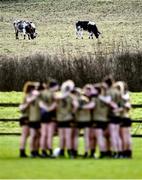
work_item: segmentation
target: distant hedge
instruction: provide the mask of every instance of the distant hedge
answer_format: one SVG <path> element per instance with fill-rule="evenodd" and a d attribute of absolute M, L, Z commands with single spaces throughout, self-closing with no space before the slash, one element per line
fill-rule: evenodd
<path fill-rule="evenodd" d="M 133 91 L 142 91 L 142 52 L 132 53 L 126 52 L 119 55 L 114 56 L 106 57 L 102 55 L 92 55 L 88 54 L 82 55 L 67 55 L 63 54 L 55 56 L 52 56 L 48 54 L 35 54 L 30 56 L 24 57 L 12 56 L 14 57 L 4 56 L 0 56 L 0 91 L 10 91 L 14 90 L 17 91 L 21 91 L 25 82 L 28 80 L 37 81 L 47 81 L 50 77 L 57 79 L 60 83 L 67 79 L 73 79 L 77 86 L 81 86 L 87 83 L 92 83 L 96 82 L 101 81 L 104 76 L 111 74 L 115 77 L 116 80 L 123 80 L 127 82 L 130 90 Z"/>

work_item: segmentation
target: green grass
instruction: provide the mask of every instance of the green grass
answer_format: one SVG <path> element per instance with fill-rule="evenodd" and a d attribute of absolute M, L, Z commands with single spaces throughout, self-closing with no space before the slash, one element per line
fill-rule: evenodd
<path fill-rule="evenodd" d="M 138 93 L 130 93 L 130 97 L 132 105 L 133 104 L 142 104 L 142 93 L 140 92 L 136 92 Z"/>
<path fill-rule="evenodd" d="M 22 102 L 23 94 L 22 92 L 18 92 L 13 91 L 9 92 L 0 92 L 0 103 L 21 103 Z"/>
<path fill-rule="evenodd" d="M 133 160 L 93 160 L 89 159 L 85 160 L 79 159 L 74 160 L 66 159 L 21 159 L 17 156 L 19 156 L 19 137 L 13 136 L 7 137 L 9 136 L 0 136 L 0 179 L 22 179 L 26 178 L 31 179 L 31 178 L 35 179 L 50 178 L 66 179 L 68 178 L 75 179 L 79 178 L 84 179 L 93 179 L 97 178 L 108 179 L 134 179 L 142 177 L 141 166 L 141 162 L 142 158 L 141 153 L 141 147 L 142 139 L 133 139 Z M 21 102 L 22 97 L 22 93 L 13 92 L 5 93 L 0 92 L 0 98 L 1 102 L 9 103 L 10 102 L 14 103 L 17 102 L 17 103 Z M 21 130 L 17 122 L 0 122 L 0 132 L 20 132 Z M 5 117 L 11 117 L 15 118 L 19 115 L 18 108 L 0 108 L 0 118 Z M 141 104 L 141 93 L 131 93 L 131 97 L 132 103 L 137 104 Z M 131 111 L 133 118 L 141 117 L 141 109 L 138 108 Z M 134 124 L 132 129 L 132 133 L 141 133 L 141 125 Z M 83 141 L 81 137 L 80 139 L 79 152 L 81 153 L 83 149 Z M 54 137 L 54 147 L 58 147 L 58 139 Z M 29 154 L 29 146 L 27 151 Z"/>
<path fill-rule="evenodd" d="M 4 119 L 4 118 L 15 119 L 19 117 L 20 116 L 20 112 L 18 108 L 19 107 L 0 107 L 0 117 Z"/>
<path fill-rule="evenodd" d="M 0 133 L 20 133 L 21 131 L 21 129 L 18 122 L 0 122 Z"/>
<path fill-rule="evenodd" d="M 133 120 L 134 119 L 142 119 L 142 108 L 134 108 L 136 109 L 131 109 L 130 114 Z"/>
<path fill-rule="evenodd" d="M 109 159 L 104 160 L 100 160 L 86 159 L 87 160 L 79 159 L 74 160 L 66 159 L 27 159 L 21 159 L 18 157 L 19 153 L 18 151 L 19 143 L 19 137 L 10 137 L 4 136 L 0 138 L 0 163 L 1 167 L 0 176 L 1 179 L 22 179 L 26 178 L 31 179 L 31 178 L 36 179 L 43 179 L 41 178 L 47 179 L 51 178 L 55 179 L 88 179 L 93 179 L 97 178 L 108 179 L 137 179 L 142 177 L 141 164 L 142 158 L 141 151 L 141 147 L 142 139 L 133 139 L 133 159 L 129 160 L 107 160 Z M 80 152 L 82 151 L 83 145 L 82 139 L 80 139 Z M 57 146 L 57 140 L 55 139 L 56 148 Z"/>
<path fill-rule="evenodd" d="M 140 92 L 138 93 L 130 93 L 130 97 L 132 105 L 133 104 L 142 104 L 142 100 L 141 96 L 142 98 L 142 93 Z M 142 112 L 141 108 L 133 108 L 135 109 L 131 109 L 130 116 L 131 114 L 132 119 L 142 119 Z"/>
<path fill-rule="evenodd" d="M 141 0 L 95 0 L 97 1 L 91 0 L 86 1 L 78 0 L 69 0 L 71 1 L 63 0 L 53 0 L 55 1 L 47 0 L 42 0 L 38 1 L 34 0 L 30 0 L 26 1 L 22 1 L 6 3 L 6 1 L 0 2 L 1 11 L 0 12 L 0 40 L 1 38 L 0 47 L 0 54 L 29 54 L 40 51 L 47 52 L 51 54 L 55 54 L 59 53 L 64 50 L 70 53 L 89 52 L 95 51 L 99 53 L 103 52 L 108 54 L 117 51 L 117 52 L 122 51 L 128 50 L 135 51 L 141 50 L 142 45 L 141 36 L 142 30 L 141 9 L 142 5 Z M 15 19 L 27 19 L 32 21 L 36 24 L 39 35 L 34 41 L 25 40 L 25 42 L 22 38 L 19 40 L 15 40 L 13 25 L 12 24 Z M 102 33 L 99 42 L 96 39 L 92 40 L 88 40 L 88 36 L 86 32 L 85 35 L 84 40 L 76 40 L 75 35 L 75 22 L 79 20 L 89 20 L 97 22 L 98 27 Z"/>
<path fill-rule="evenodd" d="M 0 92 L 0 103 L 19 103 L 21 102 L 23 97 L 23 93 L 21 92 L 12 91 L 8 92 Z M 142 94 L 141 92 L 137 92 L 135 93 L 130 93 L 130 97 L 132 105 L 133 104 L 142 104 L 142 100 L 141 96 L 142 98 Z"/>

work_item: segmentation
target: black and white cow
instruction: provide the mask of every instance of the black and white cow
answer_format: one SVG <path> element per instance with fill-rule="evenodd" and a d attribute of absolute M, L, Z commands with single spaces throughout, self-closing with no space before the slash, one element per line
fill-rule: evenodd
<path fill-rule="evenodd" d="M 76 24 L 76 35 L 77 37 L 75 38 L 79 38 L 79 37 L 83 39 L 83 31 L 88 31 L 89 33 L 89 39 L 93 39 L 93 36 L 94 34 L 97 39 L 101 33 L 99 31 L 95 23 L 90 21 L 78 21 Z"/>
<path fill-rule="evenodd" d="M 37 33 L 36 32 L 36 28 L 34 23 L 20 20 L 16 20 L 18 21 L 14 21 L 14 23 L 13 23 L 15 31 L 16 39 L 19 39 L 18 34 L 21 33 L 24 35 L 24 39 L 25 39 L 27 34 L 28 38 L 28 39 L 32 39 L 36 38 Z"/>

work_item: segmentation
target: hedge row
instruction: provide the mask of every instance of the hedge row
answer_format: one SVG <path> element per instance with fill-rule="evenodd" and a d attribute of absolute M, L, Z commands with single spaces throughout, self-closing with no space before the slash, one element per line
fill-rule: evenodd
<path fill-rule="evenodd" d="M 52 56 L 48 54 L 43 54 L 41 53 L 32 55 L 25 57 L 20 57 L 16 56 L 11 57 L 7 56 L 0 56 L 0 91 L 9 91 L 13 90 L 17 91 L 21 91 L 25 82 L 28 80 L 37 81 L 46 81 L 50 78 L 56 78 L 60 83 L 67 79 L 71 79 L 75 81 L 76 85 L 82 86 L 86 83 L 89 83 L 101 81 L 104 76 L 111 74 L 115 77 L 116 80 L 123 80 L 127 82 L 131 91 L 142 91 L 142 52 L 132 53 L 126 52 L 119 55 L 106 57 L 102 55 L 98 55 L 88 54 L 80 55 L 82 54 L 75 55 L 59 54 L 61 55 Z"/>

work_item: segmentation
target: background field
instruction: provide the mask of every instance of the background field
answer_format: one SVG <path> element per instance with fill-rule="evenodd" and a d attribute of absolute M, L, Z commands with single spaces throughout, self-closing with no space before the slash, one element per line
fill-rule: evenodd
<path fill-rule="evenodd" d="M 118 160 L 110 160 L 106 159 L 102 160 L 92 159 L 74 159 L 76 160 L 65 158 L 67 159 L 19 159 L 19 136 L 0 136 L 0 178 L 3 179 L 40 179 L 44 178 L 45 179 L 49 178 L 54 179 L 99 179 L 141 179 L 142 175 L 141 167 L 142 155 L 142 150 L 141 146 L 142 142 L 142 139 L 138 138 L 133 138 L 133 159 L 125 160 L 126 159 Z M 21 103 L 23 94 L 19 92 L 0 92 L 0 103 Z M 9 108 L 5 107 L 4 109 L 0 108 L 0 118 L 18 118 L 20 114 L 17 107 L 13 108 Z M 20 132 L 20 128 L 17 122 L 13 123 L 2 122 L 0 128 L 0 132 Z M 142 104 L 142 93 L 130 93 L 131 97 L 131 102 L 134 104 Z M 131 114 L 132 118 L 137 119 L 141 119 L 142 115 L 141 108 L 131 110 Z M 132 129 L 132 133 L 137 133 L 141 134 L 142 130 L 141 129 L 141 124 L 134 124 Z M 79 140 L 79 153 L 83 153 L 83 140 L 81 137 Z M 54 139 L 54 147 L 58 147 L 58 139 L 56 136 Z M 27 152 L 29 155 L 29 147 L 27 147 Z M 96 154 L 98 157 L 98 150 Z"/>
<path fill-rule="evenodd" d="M 23 0 L 19 1 L 17 0 L 9 1 L 0 1 L 1 12 L 0 10 L 0 53 L 3 54 L 23 54 L 21 55 L 30 54 L 36 52 L 47 52 L 51 54 L 60 54 L 61 52 L 76 53 L 93 52 L 109 54 L 113 53 L 115 51 L 119 52 L 128 50 L 136 52 L 142 49 L 142 1 L 140 0 L 86 0 L 69 0 L 71 1 L 63 0 L 37 0 Z M 13 21 L 16 19 L 21 19 L 33 21 L 36 25 L 37 29 L 39 35 L 38 38 L 32 41 L 26 40 L 15 40 L 13 25 Z M 96 39 L 90 41 L 86 32 L 85 35 L 84 40 L 75 40 L 75 22 L 79 20 L 88 20 L 95 21 L 99 29 L 103 33 L 98 42 Z"/>
<path fill-rule="evenodd" d="M 9 137 L 5 136 L 0 138 L 0 170 L 0 178 L 3 179 L 51 179 L 100 179 L 141 179 L 142 175 L 141 166 L 142 156 L 141 149 L 142 139 L 133 139 L 133 159 L 112 160 L 106 159 L 102 160 L 88 159 L 74 159 L 76 160 L 70 159 L 19 159 L 18 154 L 19 137 Z M 82 139 L 80 139 L 80 152 L 82 152 L 83 144 Z M 55 144 L 57 148 L 58 141 L 59 140 L 55 139 Z"/>

